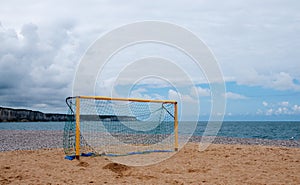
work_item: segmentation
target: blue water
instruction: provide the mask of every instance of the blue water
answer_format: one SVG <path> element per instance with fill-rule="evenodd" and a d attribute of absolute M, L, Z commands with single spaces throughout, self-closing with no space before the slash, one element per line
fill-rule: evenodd
<path fill-rule="evenodd" d="M 251 122 L 248 121 L 236 122 L 227 121 L 222 124 L 220 131 L 218 132 L 218 136 L 232 137 L 243 138 L 256 138 L 278 140 L 288 140 L 292 138 L 297 139 L 295 140 L 300 140 L 300 122 L 291 122 L 287 121 L 281 122 L 264 122 L 266 121 L 260 122 L 261 121 Z M 7 122 L 9 123 L 4 122 L 0 122 L 0 130 L 59 130 L 63 131 L 65 122 Z M 195 130 L 194 135 L 199 135 L 199 136 L 203 135 L 207 122 L 199 122 Z M 187 128 L 188 131 L 189 123 L 187 122 L 182 122 L 180 128 Z M 186 132 L 179 129 L 179 134 Z"/>
<path fill-rule="evenodd" d="M 284 121 L 280 122 L 268 121 L 239 121 L 241 122 L 235 121 L 233 122 L 229 121 L 225 121 L 222 125 L 220 130 L 217 135 L 220 136 L 230 137 L 245 138 L 258 138 L 263 139 L 282 140 L 286 140 L 292 139 L 300 140 L 300 122 L 294 122 Z M 194 135 L 203 135 L 204 130 L 207 123 L 205 122 L 199 122 L 195 131 Z"/>
<path fill-rule="evenodd" d="M 0 130 L 63 130 L 65 122 L 0 122 Z"/>

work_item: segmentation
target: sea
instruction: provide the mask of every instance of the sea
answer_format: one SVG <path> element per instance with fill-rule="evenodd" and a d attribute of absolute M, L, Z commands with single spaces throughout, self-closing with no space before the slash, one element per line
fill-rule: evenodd
<path fill-rule="evenodd" d="M 216 136 L 232 137 L 239 138 L 254 138 L 276 140 L 300 140 L 300 121 L 224 121 L 221 126 Z M 0 122 L 0 130 L 46 130 L 50 131 L 52 130 L 59 131 L 63 131 L 64 129 L 65 122 Z M 179 135 L 190 131 L 196 136 L 201 136 L 203 135 L 207 125 L 207 122 L 203 121 L 198 122 L 196 126 L 191 130 L 189 128 L 190 122 L 183 122 L 185 121 L 179 123 Z"/>

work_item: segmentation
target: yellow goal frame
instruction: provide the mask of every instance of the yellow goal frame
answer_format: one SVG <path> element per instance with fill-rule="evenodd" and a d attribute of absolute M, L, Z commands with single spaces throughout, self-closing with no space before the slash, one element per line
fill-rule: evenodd
<path fill-rule="evenodd" d="M 76 135 L 75 144 L 75 153 L 76 159 L 79 159 L 80 155 L 80 99 L 85 99 L 104 100 L 108 100 L 123 101 L 142 102 L 164 103 L 169 103 L 174 104 L 174 150 L 178 152 L 178 110 L 177 101 L 171 100 L 153 100 L 149 99 L 129 98 L 119 98 L 100 96 L 76 96 L 76 113 L 75 117 L 76 123 L 76 132 L 75 137 Z"/>

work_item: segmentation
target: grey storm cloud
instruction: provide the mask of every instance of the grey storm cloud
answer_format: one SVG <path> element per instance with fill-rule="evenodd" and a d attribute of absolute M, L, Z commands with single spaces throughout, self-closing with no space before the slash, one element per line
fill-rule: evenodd
<path fill-rule="evenodd" d="M 48 110 L 53 109 L 64 107 L 63 99 L 71 93 L 72 82 L 74 73 L 78 59 L 77 49 L 79 44 L 72 37 L 69 31 L 73 28 L 69 25 L 60 24 L 52 29 L 47 33 L 40 31 L 38 26 L 32 23 L 24 24 L 19 32 L 13 29 L 6 29 L 2 24 L 0 28 L 0 72 L 1 76 L 0 81 L 0 101 L 2 106 L 21 107 L 29 107 Z"/>

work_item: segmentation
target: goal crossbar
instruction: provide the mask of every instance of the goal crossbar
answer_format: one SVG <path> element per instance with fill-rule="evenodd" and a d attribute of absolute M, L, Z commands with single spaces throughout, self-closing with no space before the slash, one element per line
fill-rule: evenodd
<path fill-rule="evenodd" d="M 66 99 L 79 98 L 86 99 L 103 100 L 108 100 L 125 101 L 141 102 L 145 102 L 162 103 L 168 103 L 177 104 L 177 101 L 173 100 L 155 100 L 149 99 L 133 98 L 122 98 L 114 97 L 98 96 L 77 96 L 75 97 L 69 97 Z"/>

